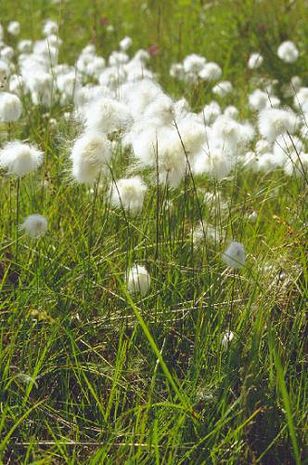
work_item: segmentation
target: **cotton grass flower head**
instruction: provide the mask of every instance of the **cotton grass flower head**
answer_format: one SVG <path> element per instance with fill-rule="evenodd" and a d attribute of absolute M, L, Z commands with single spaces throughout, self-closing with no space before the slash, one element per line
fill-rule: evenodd
<path fill-rule="evenodd" d="M 239 116 L 239 111 L 235 106 L 231 105 L 230 105 L 225 108 L 224 113 L 225 116 L 231 119 L 237 120 Z"/>
<path fill-rule="evenodd" d="M 159 95 L 154 101 L 147 106 L 144 113 L 144 117 L 156 126 L 162 126 L 167 125 L 172 123 L 175 117 L 174 109 L 174 105 L 172 99 L 164 94 Z"/>
<path fill-rule="evenodd" d="M 294 97 L 294 106 L 301 112 L 307 115 L 308 115 L 308 87 L 301 87 L 298 91 Z"/>
<path fill-rule="evenodd" d="M 293 63 L 297 60 L 299 56 L 299 52 L 295 44 L 291 41 L 286 41 L 282 43 L 281 43 L 279 47 L 278 46 L 277 54 L 280 59 L 286 63 L 290 63 L 289 64 Z"/>
<path fill-rule="evenodd" d="M 12 21 L 8 24 L 8 28 L 7 29 L 9 34 L 13 35 L 14 36 L 18 36 L 20 33 L 20 23 L 17 21 Z"/>
<path fill-rule="evenodd" d="M 203 222 L 199 222 L 201 223 L 195 227 L 192 233 L 192 238 L 193 242 L 196 247 L 200 247 L 205 241 L 212 244 L 219 243 L 222 239 L 223 236 L 221 232 L 214 226 L 208 223 Z"/>
<path fill-rule="evenodd" d="M 25 83 L 23 78 L 19 75 L 14 74 L 10 76 L 9 85 L 9 92 L 19 96 L 23 95 L 26 91 L 25 90 Z"/>
<path fill-rule="evenodd" d="M 143 296 L 147 294 L 150 288 L 151 283 L 151 279 L 149 274 L 145 267 L 141 265 L 135 264 L 130 270 L 127 274 L 126 279 L 127 287 L 130 293 L 134 294 L 139 293 Z"/>
<path fill-rule="evenodd" d="M 105 68 L 106 67 L 106 63 L 104 58 L 99 56 L 95 56 L 87 65 L 85 71 L 87 75 L 92 77 L 96 79 L 98 79 Z"/>
<path fill-rule="evenodd" d="M 142 210 L 145 194 L 147 190 L 147 187 L 140 176 L 136 176 L 128 178 L 123 178 L 113 182 L 110 191 L 110 199 L 111 205 L 118 208 L 122 208 L 130 213 L 134 215 L 138 213 Z"/>
<path fill-rule="evenodd" d="M 241 243 L 234 241 L 232 241 L 222 255 L 222 259 L 225 264 L 234 269 L 238 269 L 242 268 L 245 264 L 246 259 L 246 255 L 244 247 Z"/>
<path fill-rule="evenodd" d="M 217 118 L 212 126 L 212 133 L 213 145 L 222 144 L 224 151 L 232 153 L 238 150 L 240 145 L 241 147 L 251 141 L 254 136 L 254 130 L 253 126 L 248 123 L 240 123 L 229 117 L 225 115 L 222 115 Z"/>
<path fill-rule="evenodd" d="M 290 136 L 289 134 L 285 133 L 278 136 L 273 146 L 273 153 L 277 159 L 281 160 L 281 165 L 286 161 L 293 152 L 300 153 L 303 151 L 304 147 L 303 141 L 294 135 Z"/>
<path fill-rule="evenodd" d="M 97 180 L 101 173 L 104 173 L 107 169 L 112 153 L 112 145 L 105 135 L 95 131 L 88 131 L 82 135 L 75 141 L 70 157 L 72 161 L 72 174 L 75 180 L 81 183 L 93 184 Z"/>
<path fill-rule="evenodd" d="M 307 176 L 308 170 L 308 153 L 303 153 L 305 152 L 296 153 L 295 151 L 290 154 L 290 155 L 286 161 L 284 166 L 284 170 L 285 174 L 289 176 L 293 175 L 297 177 Z"/>
<path fill-rule="evenodd" d="M 249 222 L 253 223 L 257 223 L 256 222 L 258 218 L 258 215 L 256 211 L 252 211 L 252 212 L 248 214 L 247 218 Z"/>
<path fill-rule="evenodd" d="M 215 85 L 212 90 L 212 92 L 222 98 L 229 94 L 233 91 L 233 87 L 230 81 L 221 81 Z"/>
<path fill-rule="evenodd" d="M 182 63 L 173 63 L 170 68 L 169 73 L 169 75 L 173 78 L 180 80 L 184 80 L 185 76 L 185 74 L 184 67 Z"/>
<path fill-rule="evenodd" d="M 41 105 L 45 106 L 50 107 L 52 103 L 53 93 L 53 76 L 47 71 L 39 67 L 35 72 L 33 67 L 29 69 L 23 71 L 22 75 L 26 83 L 27 87 L 30 92 L 32 101 L 34 105 Z M 32 66 L 36 66 L 33 63 Z"/>
<path fill-rule="evenodd" d="M 48 227 L 48 223 L 47 218 L 39 214 L 32 214 L 25 219 L 23 223 L 20 227 L 20 229 L 26 231 L 24 232 L 32 238 L 36 239 L 46 234 Z"/>
<path fill-rule="evenodd" d="M 17 45 L 17 48 L 20 53 L 27 54 L 31 53 L 33 45 L 33 43 L 31 40 L 25 39 L 24 40 L 20 40 Z"/>
<path fill-rule="evenodd" d="M 248 66 L 248 68 L 252 70 L 255 69 L 259 68 L 262 65 L 263 61 L 263 57 L 261 54 L 257 53 L 254 53 L 250 55 L 247 66 Z"/>
<path fill-rule="evenodd" d="M 121 86 L 118 91 L 122 103 L 126 104 L 132 116 L 136 121 L 143 118 L 144 113 L 150 104 L 160 97 L 163 93 L 162 89 L 157 83 L 150 79 L 146 78 L 139 81 L 126 83 Z"/>
<path fill-rule="evenodd" d="M 5 92 L 0 92 L 0 122 L 8 123 L 15 122 L 20 118 L 23 109 L 22 104 L 18 96 L 11 93 Z"/>
<path fill-rule="evenodd" d="M 121 40 L 119 44 L 120 48 L 122 51 L 126 51 L 131 47 L 132 43 L 132 39 L 130 37 L 126 36 Z"/>
<path fill-rule="evenodd" d="M 125 130 L 132 124 L 132 118 L 128 107 L 124 104 L 114 99 L 106 98 L 102 98 L 97 101 L 90 103 L 85 112 L 86 124 L 87 129 L 95 130 L 107 134 L 114 132 L 114 131 Z"/>
<path fill-rule="evenodd" d="M 197 54 L 189 54 L 191 55 L 186 56 L 183 62 L 183 66 L 184 72 L 191 76 L 196 75 L 203 69 L 206 62 L 205 58 Z"/>
<path fill-rule="evenodd" d="M 224 150 L 222 146 L 210 146 L 209 149 L 205 143 L 203 151 L 195 158 L 194 163 L 192 169 L 194 174 L 199 175 L 206 174 L 210 177 L 218 180 L 222 180 L 228 176 L 232 169 L 232 163 L 230 159 Z"/>
<path fill-rule="evenodd" d="M 287 132 L 293 134 L 296 130 L 298 126 L 299 121 L 297 115 L 291 110 L 287 109 L 287 110 L 272 108 L 262 110 L 259 114 L 258 123 L 258 128 L 261 135 L 265 138 L 270 141 L 274 141 L 280 134 Z"/>
<path fill-rule="evenodd" d="M 9 63 L 12 59 L 14 56 L 14 51 L 13 47 L 9 46 L 4 46 L 4 47 L 0 49 L 0 58 Z"/>
<path fill-rule="evenodd" d="M 221 113 L 221 109 L 219 103 L 213 100 L 208 104 L 204 107 L 201 113 L 202 119 L 206 124 L 212 124 L 217 118 Z"/>
<path fill-rule="evenodd" d="M 6 143 L 4 147 L 0 151 L 0 167 L 7 171 L 7 174 L 16 176 L 21 177 L 29 173 L 38 169 L 41 165 L 43 161 L 43 152 L 38 149 L 34 146 L 29 144 L 18 141 L 14 141 Z"/>
<path fill-rule="evenodd" d="M 184 150 L 179 137 L 175 129 L 171 127 L 162 126 L 158 131 L 155 127 L 144 130 L 137 134 L 135 138 L 132 138 L 132 145 L 134 153 L 138 161 L 139 165 L 145 168 L 150 167 L 157 170 L 158 179 L 160 184 L 167 184 L 173 187 L 177 187 L 182 180 L 186 172 L 187 164 Z"/>
<path fill-rule="evenodd" d="M 302 85 L 302 79 L 298 76 L 293 76 L 288 84 L 284 84 L 281 88 L 284 98 L 294 97 L 294 96 L 300 89 Z"/>
<path fill-rule="evenodd" d="M 231 330 L 227 330 L 224 334 L 222 338 L 221 344 L 224 349 L 227 349 L 234 338 L 234 334 Z"/>
<path fill-rule="evenodd" d="M 280 99 L 276 96 L 272 94 L 271 95 L 267 92 L 264 91 L 260 89 L 255 89 L 248 97 L 249 106 L 252 110 L 259 111 L 260 111 L 266 108 L 278 108 L 280 104 Z"/>
<path fill-rule="evenodd" d="M 134 154 L 137 159 L 140 166 L 145 167 L 150 167 L 157 170 L 158 177 L 161 184 L 167 184 L 173 187 L 177 187 L 185 176 L 188 167 L 188 163 L 192 162 L 197 153 L 200 151 L 206 139 L 206 132 L 204 127 L 197 115 L 191 114 L 187 114 L 177 122 L 177 126 L 169 124 L 156 127 L 155 124 L 150 124 L 153 120 L 146 121 L 146 127 L 143 121 L 138 125 L 134 127 L 130 134 L 126 138 L 126 142 L 131 144 L 133 149 Z"/>
<path fill-rule="evenodd" d="M 268 140 L 264 139 L 259 139 L 256 143 L 255 148 L 256 154 L 259 155 L 273 151 L 272 150 L 272 145 Z"/>
<path fill-rule="evenodd" d="M 269 97 L 267 93 L 259 89 L 255 89 L 248 97 L 249 107 L 253 110 L 259 111 L 269 106 L 270 102 Z"/>
<path fill-rule="evenodd" d="M 43 30 L 42 31 L 44 36 L 47 37 L 54 34 L 58 34 L 58 24 L 54 21 L 50 19 L 47 19 L 44 24 L 43 26 Z"/>
<path fill-rule="evenodd" d="M 113 67 L 117 68 L 125 64 L 129 61 L 129 56 L 125 53 L 122 51 L 113 51 L 109 57 L 109 58 L 108 62 L 111 67 Z"/>
<path fill-rule="evenodd" d="M 253 151 L 247 151 L 243 156 L 241 162 L 242 160 L 242 166 L 245 170 L 246 169 L 253 171 L 257 171 L 258 169 L 258 158 L 257 154 Z"/>
<path fill-rule="evenodd" d="M 210 63 L 206 63 L 198 74 L 200 79 L 206 81 L 214 81 L 220 79 L 222 74 L 222 70 L 218 64 L 213 62 L 208 62 Z"/>
<path fill-rule="evenodd" d="M 259 156 L 257 162 L 257 170 L 262 172 L 265 173 L 269 173 L 283 165 L 283 161 L 280 156 L 278 157 L 276 156 L 271 152 L 267 153 L 264 153 Z"/>
<path fill-rule="evenodd" d="M 303 82 L 301 77 L 300 77 L 296 75 L 291 78 L 290 84 L 292 88 L 293 88 L 295 92 L 299 91 L 301 87 Z"/>

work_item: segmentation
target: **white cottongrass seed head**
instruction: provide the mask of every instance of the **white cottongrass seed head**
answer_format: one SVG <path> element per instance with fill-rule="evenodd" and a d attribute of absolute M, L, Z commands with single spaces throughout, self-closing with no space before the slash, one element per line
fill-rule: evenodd
<path fill-rule="evenodd" d="M 115 207 L 122 208 L 132 214 L 136 214 L 141 211 L 142 207 L 143 207 L 144 197 L 147 190 L 147 187 L 140 176 L 135 176 L 133 177 L 120 179 L 113 182 L 110 191 L 110 199 L 111 205 Z"/>
<path fill-rule="evenodd" d="M 47 218 L 39 214 L 33 214 L 28 216 L 20 227 L 20 229 L 24 230 L 26 234 L 33 238 L 38 238 L 46 234 L 48 227 L 48 223 Z"/>
<path fill-rule="evenodd" d="M 151 279 L 149 274 L 145 267 L 141 265 L 134 264 L 130 270 L 127 274 L 126 279 L 127 287 L 130 293 L 134 294 L 139 292 L 143 297 L 147 294 L 150 288 L 151 283 Z"/>
<path fill-rule="evenodd" d="M 126 36 L 120 41 L 119 45 L 121 50 L 124 51 L 128 50 L 131 47 L 132 43 L 132 39 L 130 37 Z"/>
<path fill-rule="evenodd" d="M 258 122 L 258 128 L 261 135 L 267 140 L 272 142 L 281 134 L 288 132 L 292 134 L 296 131 L 299 122 L 298 117 L 292 110 L 288 109 L 266 108 L 259 113 Z"/>
<path fill-rule="evenodd" d="M 244 247 L 241 243 L 234 241 L 232 241 L 222 255 L 222 259 L 225 264 L 234 269 L 239 269 L 243 267 L 245 263 L 246 259 L 246 255 Z"/>
<path fill-rule="evenodd" d="M 233 87 L 230 81 L 221 81 L 215 85 L 212 90 L 213 93 L 218 96 L 223 98 L 224 97 L 233 91 Z"/>
<path fill-rule="evenodd" d="M 224 334 L 222 338 L 221 345 L 222 343 L 223 348 L 227 349 L 230 344 L 234 338 L 234 334 L 231 330 L 227 330 Z"/>
<path fill-rule="evenodd" d="M 299 56 L 299 52 L 295 44 L 291 41 L 286 41 L 282 43 L 281 43 L 277 51 L 278 57 L 283 61 L 290 64 L 296 62 Z"/>
<path fill-rule="evenodd" d="M 14 36 L 18 36 L 20 33 L 20 23 L 17 21 L 12 21 L 8 24 L 8 28 L 7 29 L 9 34 L 13 35 Z"/>
<path fill-rule="evenodd" d="M 16 176 L 21 177 L 29 173 L 37 170 L 41 165 L 43 161 L 43 152 L 34 146 L 27 143 L 23 143 L 19 141 L 13 141 L 5 144 L 5 145 L 0 151 L 0 168 L 1 168 L 7 171 L 7 174 Z"/>
<path fill-rule="evenodd" d="M 100 174 L 106 170 L 112 154 L 112 145 L 105 135 L 95 131 L 88 131 L 82 135 L 75 141 L 70 157 L 72 161 L 72 174 L 74 179 L 81 183 L 93 184 L 98 178 Z"/>
<path fill-rule="evenodd" d="M 261 54 L 257 53 L 252 53 L 249 58 L 248 63 L 247 65 L 249 69 L 256 69 L 260 67 L 262 65 L 263 61 L 263 57 Z"/>
<path fill-rule="evenodd" d="M 22 113 L 22 108 L 23 110 L 22 104 L 18 96 L 8 92 L 0 92 L 0 122 L 7 123 L 16 122 L 20 117 Z"/>

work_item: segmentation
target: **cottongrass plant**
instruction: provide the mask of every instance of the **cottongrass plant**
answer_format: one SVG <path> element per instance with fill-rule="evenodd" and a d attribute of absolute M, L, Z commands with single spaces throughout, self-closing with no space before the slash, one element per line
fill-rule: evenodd
<path fill-rule="evenodd" d="M 95 6 L 88 7 L 85 15 L 93 25 L 93 42 L 87 45 L 81 28 L 67 59 L 70 40 L 66 23 L 75 13 L 61 3 L 61 22 L 44 17 L 40 39 L 22 18 L 8 18 L 0 29 L 0 121 L 3 129 L 0 151 L 1 254 L 0 259 L 0 360 L 1 380 L 0 463 L 101 463 L 188 464 L 301 463 L 304 423 L 303 345 L 305 192 L 307 179 L 308 95 L 303 68 L 306 53 L 298 32 L 306 23 L 299 21 L 291 41 L 279 43 L 269 27 L 258 47 L 259 32 L 252 40 L 243 19 L 252 16 L 251 1 L 241 7 L 247 14 L 211 5 L 195 5 L 189 15 L 172 15 L 180 3 L 165 1 L 157 14 L 155 5 L 143 4 L 137 37 L 120 34 L 120 25 L 111 16 L 98 19 Z M 7 178 L 17 179 L 16 239 L 6 226 L 11 218 Z M 138 48 L 144 26 L 157 18 L 157 42 Z M 129 22 L 128 2 L 115 5 Z M 261 12 L 254 26 L 265 29 L 268 21 Z M 253 9 L 274 8 L 262 0 Z M 170 41 L 170 30 L 179 41 Z M 46 12 L 58 8 L 46 4 Z M 75 8 L 83 12 L 83 1 Z M 227 24 L 218 22 L 226 14 Z M 168 49 L 163 39 L 168 32 Z"/>
<path fill-rule="evenodd" d="M 4 169 L 8 175 L 16 177 L 17 180 L 16 185 L 16 220 L 15 224 L 16 232 L 16 248 L 15 257 L 17 262 L 18 258 L 19 236 L 19 223 L 20 201 L 20 189 L 21 187 L 20 182 L 21 178 L 28 174 L 36 171 L 41 165 L 43 161 L 43 152 L 34 146 L 29 144 L 18 141 L 13 141 L 11 142 L 7 142 L 0 150 L 0 168 Z"/>

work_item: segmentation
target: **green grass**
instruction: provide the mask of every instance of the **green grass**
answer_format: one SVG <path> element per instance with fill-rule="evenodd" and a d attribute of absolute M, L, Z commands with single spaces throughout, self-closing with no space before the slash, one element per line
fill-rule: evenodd
<path fill-rule="evenodd" d="M 41 171 L 20 180 L 19 222 L 29 214 L 39 212 L 49 218 L 49 234 L 34 242 L 16 230 L 17 181 L 0 174 L 0 464 L 85 465 L 189 465 L 303 464 L 304 460 L 307 385 L 305 375 L 305 302 L 307 298 L 305 185 L 303 179 L 287 177 L 280 171 L 267 175 L 236 172 L 233 178 L 217 184 L 205 177 L 194 183 L 189 176 L 176 191 L 151 185 L 141 214 L 135 218 L 109 207 L 102 190 L 95 195 L 86 188 L 69 182 L 67 152 L 76 132 L 62 117 L 62 110 L 55 104 L 49 113 L 59 121 L 56 129 L 46 123 L 45 109 L 31 108 L 15 126 L 1 128 L 1 142 L 15 138 L 34 140 L 47 154 Z M 195 51 L 221 64 L 225 78 L 232 80 L 235 90 L 229 102 L 237 105 L 243 117 L 250 116 L 246 103 L 251 86 L 246 64 L 250 52 L 260 49 L 266 58 L 262 73 L 284 82 L 298 73 L 308 85 L 308 57 L 304 55 L 290 68 L 277 60 L 274 52 L 282 40 L 291 39 L 308 50 L 307 2 L 274 0 L 267 2 L 221 0 L 202 10 L 202 1 L 148 1 L 146 10 L 138 0 L 101 1 L 71 0 L 55 6 L 44 0 L 0 1 L 1 23 L 17 18 L 22 24 L 22 37 L 40 38 L 41 21 L 48 17 L 59 20 L 63 47 L 60 61 L 74 63 L 76 55 L 91 40 L 105 57 L 127 33 L 134 39 L 134 50 L 157 43 L 161 53 L 150 62 L 164 87 L 172 96 L 186 96 L 196 110 L 212 98 L 208 88 L 187 88 L 168 77 L 169 65 Z M 243 242 L 248 255 L 246 266 L 238 273 L 229 272 L 221 260 L 224 243 L 193 246 L 191 234 L 201 217 L 226 229 L 228 237 Z M 130 296 L 125 285 L 125 272 L 135 262 L 145 264 L 152 277 L 151 291 L 146 297 Z M 226 216 L 213 213 L 203 201 L 203 191 L 220 189 L 230 208 Z M 116 177 L 124 175 L 130 156 L 119 147 L 112 167 Z M 222 336 L 230 327 L 236 336 L 227 349 L 222 348 Z M 98 20 L 105 15 L 116 28 L 108 36 Z M 245 215 L 256 209 L 258 215 L 257 223 L 250 223 Z M 19 236 L 17 261 L 15 235 Z M 172 208 L 165 207 L 172 200 Z"/>

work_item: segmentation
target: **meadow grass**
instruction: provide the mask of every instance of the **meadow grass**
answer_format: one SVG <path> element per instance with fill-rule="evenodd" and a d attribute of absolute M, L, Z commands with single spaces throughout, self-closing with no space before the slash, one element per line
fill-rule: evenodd
<path fill-rule="evenodd" d="M 219 182 L 204 178 L 197 183 L 189 174 L 177 190 L 155 185 L 147 192 L 142 213 L 134 217 L 119 209 L 112 209 L 104 195 L 104 187 L 92 190 L 69 181 L 68 149 L 79 128 L 62 118 L 63 109 L 55 105 L 48 110 L 32 106 L 25 100 L 26 111 L 20 123 L 1 126 L 1 142 L 16 138 L 34 140 L 47 154 L 41 171 L 20 180 L 18 199 L 17 180 L 0 175 L 1 220 L 0 225 L 0 464 L 78 464 L 197 465 L 304 464 L 307 383 L 305 375 L 305 301 L 307 297 L 305 179 L 285 176 L 278 170 L 268 174 L 236 170 L 230 178 Z M 270 2 L 242 1 L 129 1 L 69 0 L 56 5 L 44 0 L 0 1 L 2 25 L 15 18 L 21 23 L 22 37 L 40 38 L 41 22 L 50 17 L 60 22 L 59 36 L 63 39 L 61 61 L 73 64 L 80 50 L 91 40 L 103 56 L 107 56 L 127 33 L 134 39 L 133 49 L 158 44 L 160 53 L 150 62 L 164 88 L 175 97 L 185 96 L 197 111 L 212 98 L 206 86 L 188 87 L 169 78 L 169 65 L 195 51 L 221 64 L 224 77 L 233 81 L 235 92 L 226 100 L 238 107 L 242 117 L 251 116 L 246 104 L 251 82 L 246 60 L 252 51 L 260 50 L 266 59 L 262 73 L 283 82 L 298 73 L 307 84 L 308 59 L 306 54 L 290 67 L 279 63 L 275 50 L 282 40 L 291 39 L 308 50 L 307 2 L 274 0 Z M 214 214 L 204 200 L 204 192 L 220 190 L 228 201 L 227 212 L 216 215 L 217 227 L 244 244 L 248 260 L 241 271 L 230 271 L 221 260 L 223 242 L 195 247 L 191 233 L 201 219 L 210 220 Z M 147 296 L 130 295 L 125 284 L 125 272 L 136 262 L 145 264 L 151 276 L 151 290 Z M 36 211 L 48 217 L 49 233 L 37 241 L 30 241 L 17 227 L 24 217 Z M 120 147 L 111 164 L 114 177 L 125 175 L 131 156 Z M 106 16 L 116 29 L 108 35 L 99 21 Z M 226 348 L 222 343 L 222 336 L 231 329 L 235 337 Z M 246 215 L 257 210 L 257 221 L 253 224 Z M 56 128 L 50 122 L 50 117 L 58 121 Z"/>

